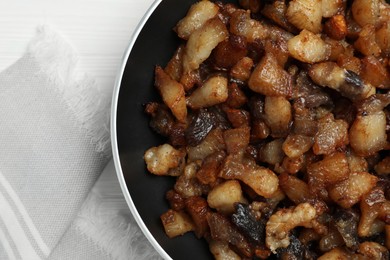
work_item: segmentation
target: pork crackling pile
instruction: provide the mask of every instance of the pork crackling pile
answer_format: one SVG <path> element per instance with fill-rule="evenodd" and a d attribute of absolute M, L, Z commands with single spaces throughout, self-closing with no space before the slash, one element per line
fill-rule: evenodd
<path fill-rule="evenodd" d="M 163 99 L 159 102 L 149 102 L 144 109 L 150 117 L 150 128 L 166 138 L 166 143 L 149 149 L 143 154 L 147 169 L 152 174 L 176 179 L 175 185 L 165 193 L 170 209 L 160 215 L 167 237 L 173 238 L 189 232 L 207 240 L 210 251 L 215 259 L 389 259 L 390 239 L 390 155 L 389 151 L 390 109 L 390 5 L 381 0 L 241 0 L 237 4 L 204 0 L 195 2 L 174 29 L 182 42 L 165 67 L 157 65 L 155 69 L 155 86 Z"/>

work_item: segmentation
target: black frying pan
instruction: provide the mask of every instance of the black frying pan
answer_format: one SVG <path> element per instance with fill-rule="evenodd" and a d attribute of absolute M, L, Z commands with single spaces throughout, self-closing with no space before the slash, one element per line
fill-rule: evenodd
<path fill-rule="evenodd" d="M 148 125 L 149 119 L 143 111 L 145 103 L 159 99 L 153 84 L 154 78 L 154 68 L 157 64 L 165 66 L 179 44 L 179 39 L 172 29 L 175 25 L 186 13 L 195 0 L 158 0 L 152 6 L 144 17 L 134 35 L 124 59 L 123 65 L 118 78 L 113 98 L 111 121 L 112 142 L 114 158 L 116 169 L 123 193 L 134 216 L 146 236 L 159 253 L 166 259 L 213 259 L 206 242 L 198 239 L 190 232 L 181 237 L 170 239 L 165 235 L 159 216 L 169 208 L 165 196 L 166 191 L 173 187 L 174 179 L 167 177 L 157 177 L 147 172 L 143 158 L 144 152 L 150 147 L 162 144 L 163 140 L 152 131 Z"/>

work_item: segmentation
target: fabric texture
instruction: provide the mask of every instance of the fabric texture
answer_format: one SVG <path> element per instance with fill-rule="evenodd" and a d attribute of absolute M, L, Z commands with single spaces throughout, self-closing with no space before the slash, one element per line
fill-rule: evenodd
<path fill-rule="evenodd" d="M 92 79 L 77 70 L 77 56 L 69 43 L 51 28 L 40 27 L 24 56 L 0 74 L 0 259 L 153 259 L 158 257 L 141 233 L 130 214 L 121 194 L 119 186 L 112 170 L 96 181 L 111 158 L 109 131 L 109 105 L 111 96 L 99 92 L 99 88 Z"/>

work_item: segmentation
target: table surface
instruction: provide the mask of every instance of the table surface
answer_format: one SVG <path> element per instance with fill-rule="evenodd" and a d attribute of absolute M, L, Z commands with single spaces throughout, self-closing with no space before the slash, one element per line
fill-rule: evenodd
<path fill-rule="evenodd" d="M 152 0 L 37 0 L 2 0 L 0 4 L 0 72 L 20 58 L 25 51 L 26 47 L 40 25 L 49 25 L 62 34 L 74 47 L 79 56 L 79 69 L 95 79 L 101 89 L 111 91 L 113 87 L 118 69 L 121 63 L 123 54 L 127 47 L 133 31 L 153 1 Z"/>

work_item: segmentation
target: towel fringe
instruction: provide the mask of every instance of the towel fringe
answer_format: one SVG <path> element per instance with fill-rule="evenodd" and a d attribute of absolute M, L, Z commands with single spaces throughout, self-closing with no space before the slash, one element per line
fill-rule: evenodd
<path fill-rule="evenodd" d="M 38 27 L 36 35 L 30 43 L 27 49 L 27 54 L 36 59 L 41 68 L 41 72 L 47 74 L 48 79 L 53 82 L 64 101 L 76 119 L 76 126 L 80 127 L 86 130 L 88 136 L 95 145 L 98 152 L 102 152 L 105 156 L 110 157 L 111 153 L 109 126 L 110 97 L 100 91 L 95 81 L 89 78 L 87 75 L 79 73 L 77 69 L 78 59 L 75 50 L 69 42 L 52 28 L 46 25 Z"/>
<path fill-rule="evenodd" d="M 126 202 L 120 194 L 117 196 L 102 196 L 93 189 L 89 195 L 74 223 L 77 230 L 85 237 L 99 248 L 101 251 L 110 256 L 110 259 L 120 260 L 131 259 L 161 259 L 146 239 L 128 210 Z M 110 190 L 118 189 L 118 187 L 114 187 Z"/>

